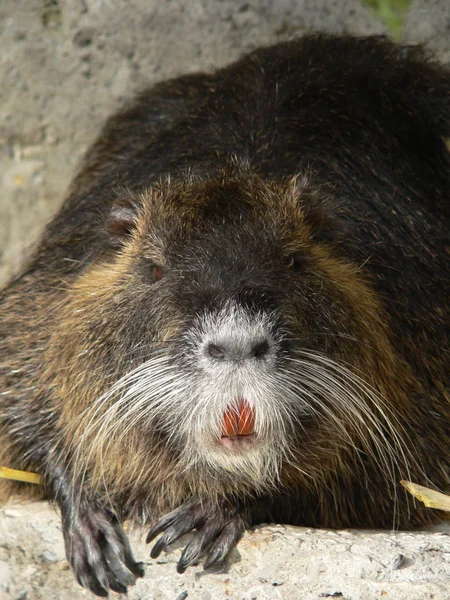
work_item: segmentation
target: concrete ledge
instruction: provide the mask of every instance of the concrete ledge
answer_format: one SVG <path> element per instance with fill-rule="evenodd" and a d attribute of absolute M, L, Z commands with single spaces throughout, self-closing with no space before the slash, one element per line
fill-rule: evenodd
<path fill-rule="evenodd" d="M 147 564 L 145 577 L 129 590 L 128 600 L 318 600 L 324 598 L 339 598 L 347 600 L 448 600 L 450 596 L 450 534 L 443 532 L 373 532 L 349 530 L 337 531 L 314 530 L 289 526 L 267 525 L 248 532 L 231 555 L 224 570 L 203 572 L 201 564 L 190 568 L 182 576 L 176 573 L 176 564 L 188 536 L 156 560 L 149 559 L 149 547 L 144 542 L 146 529 L 136 528 L 129 533 L 135 557 Z M 66 561 L 59 517 L 45 501 L 23 504 L 15 501 L 0 510 L 0 600 L 78 600 L 94 597 L 77 584 Z"/>

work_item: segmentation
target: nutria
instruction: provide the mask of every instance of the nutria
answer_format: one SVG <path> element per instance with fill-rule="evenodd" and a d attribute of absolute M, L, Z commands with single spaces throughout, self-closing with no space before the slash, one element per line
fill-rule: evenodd
<path fill-rule="evenodd" d="M 3 465 L 41 474 L 46 495 L 60 508 L 68 558 L 79 582 L 101 597 L 111 590 L 123 592 L 143 570 L 135 560 L 119 523 L 126 515 L 155 520 L 147 540 L 163 533 L 151 552 L 155 556 L 186 531 L 198 530 L 181 555 L 179 572 L 206 553 L 205 567 L 221 563 L 247 526 L 269 521 L 324 527 L 417 528 L 437 520 L 442 514 L 409 502 L 398 482 L 403 478 L 444 490 L 449 488 L 450 407 L 448 393 L 448 232 L 450 161 L 444 138 L 450 134 L 450 73 L 415 47 L 400 47 L 381 37 L 360 38 L 315 35 L 256 51 L 228 67 L 209 74 L 188 75 L 154 86 L 109 120 L 88 154 L 61 210 L 45 230 L 35 255 L 1 294 L 1 447 Z"/>

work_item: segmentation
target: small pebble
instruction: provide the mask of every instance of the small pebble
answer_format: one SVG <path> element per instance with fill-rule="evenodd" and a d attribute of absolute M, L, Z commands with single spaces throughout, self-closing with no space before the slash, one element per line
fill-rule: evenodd
<path fill-rule="evenodd" d="M 54 563 L 58 562 L 58 558 L 57 558 L 56 554 L 51 551 L 47 550 L 41 556 L 44 560 L 50 563 Z"/>
<path fill-rule="evenodd" d="M 405 556 L 402 554 L 397 554 L 386 566 L 386 568 L 390 571 L 396 570 L 400 568 L 403 564 L 405 560 Z"/>

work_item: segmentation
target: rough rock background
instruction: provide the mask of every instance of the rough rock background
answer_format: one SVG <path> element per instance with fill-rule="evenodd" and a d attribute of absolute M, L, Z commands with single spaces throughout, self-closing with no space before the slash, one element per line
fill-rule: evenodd
<path fill-rule="evenodd" d="M 16 271 L 25 253 L 33 246 L 46 221 L 57 210 L 84 151 L 93 140 L 105 117 L 136 91 L 156 81 L 185 72 L 210 69 L 225 64 L 257 46 L 295 37 L 303 32 L 315 30 L 361 34 L 386 32 L 386 26 L 356 0 L 0 0 L 0 282 Z M 128 593 L 130 600 L 238 599 L 242 600 L 343 598 L 349 600 L 389 599 L 398 600 L 450 600 L 450 539 L 447 533 L 379 533 L 314 531 L 291 527 L 269 526 L 246 534 L 224 571 L 205 575 L 199 566 L 180 576 L 174 570 L 181 545 L 148 566 L 146 578 Z M 75 583 L 65 562 L 58 516 L 45 503 L 23 504 L 15 501 L 0 511 L 0 600 L 65 600 L 92 597 Z M 450 62 L 450 2 L 446 0 L 413 0 L 406 18 L 404 40 L 425 43 L 445 62 Z M 133 532 L 133 544 L 139 559 L 149 556 L 139 531 Z"/>

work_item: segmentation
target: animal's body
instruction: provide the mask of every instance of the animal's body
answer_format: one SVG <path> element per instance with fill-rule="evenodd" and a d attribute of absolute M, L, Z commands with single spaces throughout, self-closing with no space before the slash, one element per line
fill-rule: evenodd
<path fill-rule="evenodd" d="M 207 565 L 221 562 L 247 526 L 269 520 L 319 527 L 421 527 L 440 516 L 408 501 L 398 482 L 403 478 L 442 489 L 449 488 L 450 439 L 448 297 L 448 246 L 450 161 L 444 138 L 450 134 L 450 75 L 447 69 L 423 57 L 418 49 L 398 47 L 384 39 L 316 36 L 260 50 L 215 73 L 190 75 L 156 85 L 110 119 L 87 156 L 62 208 L 44 232 L 37 252 L 0 296 L 0 431 L 2 464 L 41 473 L 46 493 L 60 508 L 69 560 L 80 582 L 101 596 L 111 589 L 124 592 L 134 575 L 142 575 L 118 522 L 127 513 L 153 519 L 175 509 L 152 529 L 149 538 L 165 531 L 153 551 L 154 555 L 184 532 L 198 529 L 179 562 L 181 571 L 209 547 Z"/>

